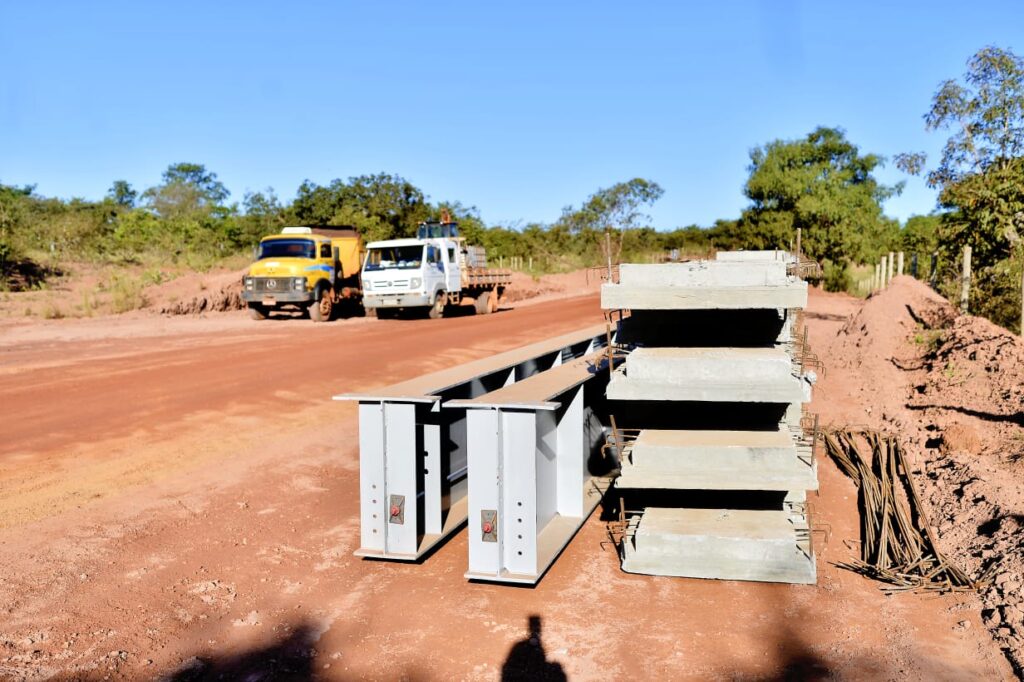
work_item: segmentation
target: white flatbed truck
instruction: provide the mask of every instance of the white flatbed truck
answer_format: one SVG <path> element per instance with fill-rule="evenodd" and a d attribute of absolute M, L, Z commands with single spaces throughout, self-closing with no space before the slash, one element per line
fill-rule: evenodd
<path fill-rule="evenodd" d="M 368 243 L 362 271 L 363 304 L 368 313 L 372 311 L 379 318 L 393 317 L 401 311 L 424 310 L 430 318 L 442 317 L 446 308 L 472 302 L 477 314 L 487 314 L 495 311 L 506 289 L 511 283 L 511 270 L 488 268 L 483 248 L 466 245 L 465 239 L 460 236 L 455 222 L 420 223 L 416 238 L 396 239 Z"/>

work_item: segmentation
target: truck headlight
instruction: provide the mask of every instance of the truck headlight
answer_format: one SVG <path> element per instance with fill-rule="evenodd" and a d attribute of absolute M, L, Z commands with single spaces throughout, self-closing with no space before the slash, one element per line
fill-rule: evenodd
<path fill-rule="evenodd" d="M 373 287 L 373 282 L 371 281 L 365 281 L 364 283 L 363 281 L 363 286 L 364 290 L 371 290 Z"/>
<path fill-rule="evenodd" d="M 420 278 L 414 277 L 410 279 L 410 288 L 415 289 L 420 288 L 422 284 L 422 279 Z"/>
<path fill-rule="evenodd" d="M 293 279 L 293 286 L 295 290 L 303 291 L 306 287 L 306 278 L 302 277 L 298 277 Z"/>
<path fill-rule="evenodd" d="M 254 282 L 253 277 L 247 276 L 244 279 L 244 288 L 250 291 L 254 289 Z"/>

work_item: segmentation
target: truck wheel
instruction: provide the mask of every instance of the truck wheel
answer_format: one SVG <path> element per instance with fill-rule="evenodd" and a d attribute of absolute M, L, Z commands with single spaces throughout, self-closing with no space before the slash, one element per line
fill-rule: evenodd
<path fill-rule="evenodd" d="M 333 308 L 331 293 L 330 289 L 325 289 L 321 292 L 320 299 L 309 306 L 309 310 L 310 318 L 315 322 L 330 321 Z"/>
<path fill-rule="evenodd" d="M 492 295 L 490 291 L 484 291 L 476 297 L 475 304 L 474 302 L 475 313 L 479 315 L 487 314 L 491 312 L 491 303 Z"/>
<path fill-rule="evenodd" d="M 442 291 L 436 294 L 434 303 L 428 310 L 428 317 L 431 319 L 437 319 L 442 318 L 447 301 L 446 293 Z"/>
<path fill-rule="evenodd" d="M 251 318 L 255 320 L 265 320 L 269 315 L 269 309 L 263 305 L 257 304 L 253 304 L 249 306 L 249 313 Z"/>
<path fill-rule="evenodd" d="M 376 316 L 379 319 L 393 319 L 396 317 L 397 309 L 391 308 L 375 308 Z"/>

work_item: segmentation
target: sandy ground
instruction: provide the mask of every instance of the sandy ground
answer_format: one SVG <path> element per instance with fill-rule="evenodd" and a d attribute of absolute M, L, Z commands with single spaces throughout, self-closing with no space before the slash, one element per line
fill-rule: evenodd
<path fill-rule="evenodd" d="M 364 561 L 351 556 L 358 543 L 357 425 L 354 405 L 329 401 L 331 394 L 372 388 L 601 321 L 597 296 L 521 304 L 493 316 L 411 321 L 348 320 L 317 326 L 306 320 L 251 322 L 241 312 L 177 318 L 149 316 L 2 324 L 0 335 L 0 679 L 497 679 L 505 672 L 533 679 L 757 679 L 1012 679 L 1013 671 L 981 614 L 992 615 L 988 595 L 883 595 L 875 583 L 831 565 L 856 553 L 848 544 L 858 536 L 855 488 L 819 453 L 820 494 L 811 497 L 819 572 L 818 586 L 793 586 L 656 578 L 622 574 L 603 522 L 593 515 L 536 589 L 465 583 L 465 530 L 419 565 Z M 900 309 L 896 287 L 869 301 L 814 293 L 807 315 L 812 344 L 830 368 L 816 387 L 814 404 L 826 423 L 884 425 L 905 413 L 924 429 L 932 422 L 906 406 L 919 378 L 893 365 L 887 349 L 857 342 L 857 319 L 895 349 L 913 356 L 915 327 L 890 318 L 876 333 L 860 312 L 888 297 Z M 542 629 L 537 647 L 528 642 L 528 621 L 535 616 Z M 944 500 L 934 485 L 929 499 Z"/>

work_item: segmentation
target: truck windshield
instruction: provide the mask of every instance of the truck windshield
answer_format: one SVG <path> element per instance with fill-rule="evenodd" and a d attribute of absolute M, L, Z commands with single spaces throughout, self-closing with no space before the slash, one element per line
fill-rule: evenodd
<path fill-rule="evenodd" d="M 283 258 L 287 257 L 311 259 L 315 258 L 315 247 L 313 241 L 302 239 L 272 239 L 261 242 L 258 251 L 257 260 L 269 258 Z"/>
<path fill-rule="evenodd" d="M 411 245 L 407 246 L 381 247 L 369 249 L 364 269 L 368 271 L 391 269 L 419 269 L 422 262 L 424 246 L 420 245 Z"/>

